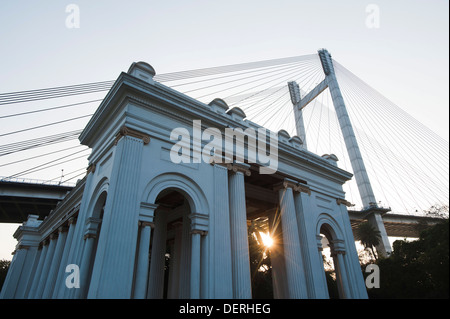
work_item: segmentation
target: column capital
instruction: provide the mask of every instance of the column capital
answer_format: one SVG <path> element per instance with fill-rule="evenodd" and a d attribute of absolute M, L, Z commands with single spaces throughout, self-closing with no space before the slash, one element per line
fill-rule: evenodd
<path fill-rule="evenodd" d="M 153 222 L 143 221 L 139 221 L 138 223 L 140 227 L 146 227 L 148 226 L 152 228 L 153 230 L 155 226 Z"/>
<path fill-rule="evenodd" d="M 60 226 L 58 229 L 58 233 L 66 232 L 68 231 L 68 227 L 66 226 Z"/>
<path fill-rule="evenodd" d="M 294 180 L 287 178 L 285 178 L 282 182 L 276 183 L 278 184 L 273 185 L 273 190 L 276 191 L 283 189 L 291 188 L 291 189 L 295 190 L 297 186 L 298 183 Z"/>
<path fill-rule="evenodd" d="M 309 194 L 307 195 L 311 195 L 311 191 L 309 187 L 309 186 L 300 183 L 292 179 L 286 178 L 283 181 L 273 185 L 273 190 L 276 191 L 283 189 L 291 188 L 294 191 L 299 193 L 303 192 Z"/>
<path fill-rule="evenodd" d="M 331 239 L 330 244 L 331 256 L 335 256 L 339 254 L 345 255 L 346 251 L 345 247 L 345 243 L 344 240 L 336 239 L 332 240 Z"/>
<path fill-rule="evenodd" d="M 299 192 L 299 193 L 303 192 L 309 195 L 311 195 L 311 191 L 309 186 L 302 184 L 298 184 L 295 189 L 295 191 Z"/>
<path fill-rule="evenodd" d="M 238 172 L 242 173 L 246 176 L 250 176 L 251 175 L 251 171 L 249 169 L 250 165 L 242 163 L 227 163 L 226 165 L 227 169 L 235 173 L 239 173 Z"/>
<path fill-rule="evenodd" d="M 67 222 L 68 222 L 68 224 L 69 226 L 73 224 L 74 225 L 76 224 L 77 220 L 77 218 L 75 217 L 70 217 Z"/>
<path fill-rule="evenodd" d="M 86 233 L 88 234 L 85 234 L 83 238 L 84 240 L 89 239 L 95 239 L 97 237 L 96 234 L 90 233 Z"/>
<path fill-rule="evenodd" d="M 191 229 L 190 234 L 200 234 L 202 236 L 206 236 L 208 233 L 208 231 L 195 229 L 193 230 L 192 231 Z"/>
<path fill-rule="evenodd" d="M 114 145 L 117 145 L 118 141 L 123 137 L 125 136 L 129 136 L 137 138 L 142 140 L 145 146 L 146 145 L 150 142 L 150 137 L 149 135 L 134 129 L 128 127 L 124 125 L 120 129 L 116 136 L 114 143 Z"/>
<path fill-rule="evenodd" d="M 51 235 L 50 233 L 49 239 L 52 240 L 59 238 L 58 237 L 58 233 L 52 233 Z"/>
<path fill-rule="evenodd" d="M 18 244 L 20 245 L 17 245 L 15 250 L 14 252 L 18 250 L 24 249 L 26 250 L 32 247 L 28 245 Z"/>

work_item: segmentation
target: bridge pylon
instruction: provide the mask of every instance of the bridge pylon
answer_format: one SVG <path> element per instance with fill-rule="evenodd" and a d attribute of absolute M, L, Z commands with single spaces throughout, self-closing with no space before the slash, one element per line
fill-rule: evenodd
<path fill-rule="evenodd" d="M 326 89 L 329 88 L 330 93 L 349 157 L 363 206 L 363 211 L 365 218 L 381 233 L 381 242 L 376 248 L 378 253 L 383 256 L 389 255 L 392 251 L 382 217 L 389 209 L 378 207 L 377 203 L 370 181 L 347 110 L 339 86 L 334 69 L 331 56 L 325 48 L 318 51 L 318 52 L 325 76 L 324 80 L 302 98 L 296 99 L 296 91 L 299 97 L 301 92 L 296 90 L 295 83 L 288 83 L 295 112 L 297 133 L 302 135 L 303 140 L 304 138 L 303 120 L 301 114 L 302 109 L 305 107 L 321 93 Z"/>

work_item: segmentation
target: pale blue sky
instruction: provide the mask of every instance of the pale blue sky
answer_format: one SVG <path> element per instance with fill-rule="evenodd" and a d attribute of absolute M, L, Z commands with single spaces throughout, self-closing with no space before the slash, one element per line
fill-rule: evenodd
<path fill-rule="evenodd" d="M 366 1 L 296 1 L 238 0 L 216 1 L 39 1 L 3 0 L 0 4 L 0 35 L 2 42 L 0 65 L 0 92 L 12 91 L 115 79 L 121 71 L 126 71 L 133 61 L 144 60 L 152 64 L 159 73 L 314 53 L 320 48 L 326 47 L 335 59 L 414 116 L 443 135 L 449 135 L 434 125 L 445 126 L 444 115 L 448 113 L 448 0 Z M 80 29 L 67 29 L 65 6 L 71 2 L 80 7 Z M 375 3 L 380 9 L 380 29 L 366 28 L 366 5 Z"/>
<path fill-rule="evenodd" d="M 336 60 L 448 141 L 448 110 L 449 4 L 448 0 L 344 1 L 233 0 L 221 1 L 84 1 L 80 0 L 64 1 L 59 0 L 39 1 L 1 0 L 0 5 L 0 93 L 108 80 L 113 80 L 134 61 L 142 60 L 150 63 L 160 73 L 316 53 L 318 48 L 327 48 Z M 0 227 L 0 258 L 10 258 L 15 242 L 9 240 L 15 227 Z M 68 29 L 65 24 L 66 16 L 65 7 L 72 3 L 80 7 L 80 29 Z M 366 26 L 366 6 L 372 3 L 380 8 L 380 28 L 371 29 Z M 0 132 L 17 124 L 13 120 L 0 124 Z M 0 176 L 8 174 L 0 170 Z"/>

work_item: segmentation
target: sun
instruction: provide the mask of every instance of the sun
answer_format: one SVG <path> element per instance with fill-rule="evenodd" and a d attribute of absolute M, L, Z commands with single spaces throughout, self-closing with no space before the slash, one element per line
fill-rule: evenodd
<path fill-rule="evenodd" d="M 274 241 L 273 240 L 268 233 L 259 232 L 260 235 L 263 242 L 263 245 L 269 248 L 273 245 Z"/>

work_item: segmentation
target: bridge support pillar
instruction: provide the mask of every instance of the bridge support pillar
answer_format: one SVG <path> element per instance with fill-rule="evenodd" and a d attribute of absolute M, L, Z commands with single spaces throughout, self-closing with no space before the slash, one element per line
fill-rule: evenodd
<path fill-rule="evenodd" d="M 377 210 L 376 200 L 374 194 L 357 141 L 339 86 L 336 77 L 331 56 L 327 50 L 320 50 L 319 54 L 326 77 L 327 84 L 329 89 L 336 112 L 353 171 L 364 208 L 369 210 L 373 209 Z M 373 216 L 369 219 L 376 229 L 380 231 L 382 242 L 377 250 L 381 255 L 386 256 L 392 251 L 380 213 L 374 212 Z"/>

